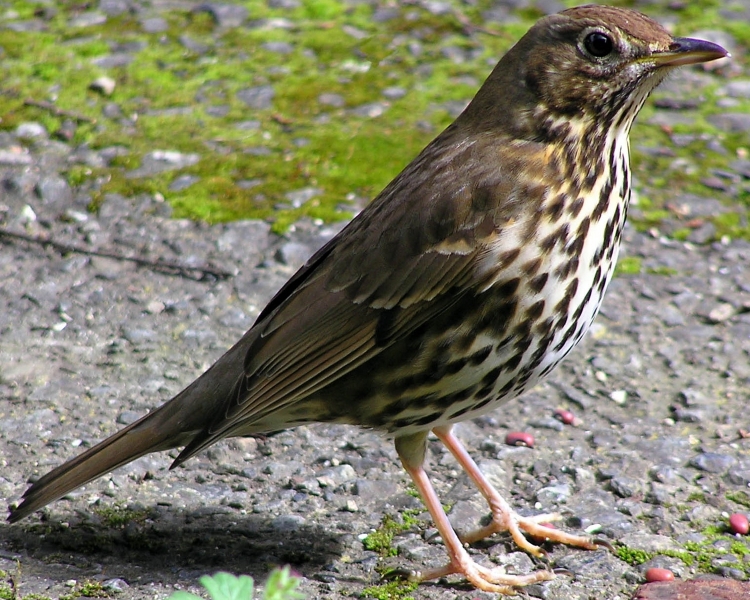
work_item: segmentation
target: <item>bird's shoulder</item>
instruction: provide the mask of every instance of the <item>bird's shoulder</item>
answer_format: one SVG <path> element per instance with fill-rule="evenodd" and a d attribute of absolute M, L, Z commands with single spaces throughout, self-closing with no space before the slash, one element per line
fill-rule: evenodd
<path fill-rule="evenodd" d="M 470 275 L 472 265 L 485 248 L 507 227 L 534 212 L 534 203 L 540 200 L 545 190 L 536 183 L 540 170 L 544 169 L 545 149 L 540 144 L 515 142 L 499 135 L 456 136 L 443 134 L 428 146 L 345 228 L 317 252 L 280 291 L 261 316 L 267 316 L 292 296 L 310 288 L 340 294 L 349 301 L 379 308 L 410 305 L 445 292 Z"/>

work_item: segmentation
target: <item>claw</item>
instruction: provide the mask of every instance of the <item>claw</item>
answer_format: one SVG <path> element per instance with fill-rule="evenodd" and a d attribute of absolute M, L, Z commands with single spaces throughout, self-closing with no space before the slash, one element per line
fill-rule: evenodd
<path fill-rule="evenodd" d="M 601 538 L 593 538 L 592 543 L 599 547 L 604 548 L 614 554 L 616 553 L 616 550 L 612 544 L 608 541 Z"/>
<path fill-rule="evenodd" d="M 381 574 L 381 580 L 386 581 L 394 581 L 398 580 L 415 581 L 421 580 L 421 573 L 412 569 L 402 568 L 393 568 Z"/>

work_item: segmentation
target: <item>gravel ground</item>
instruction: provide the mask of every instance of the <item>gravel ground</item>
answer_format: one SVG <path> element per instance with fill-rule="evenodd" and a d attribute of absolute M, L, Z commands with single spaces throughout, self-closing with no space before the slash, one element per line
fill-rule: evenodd
<path fill-rule="evenodd" d="M 710 530 L 725 523 L 727 514 L 748 509 L 737 502 L 750 484 L 750 445 L 746 408 L 750 394 L 750 243 L 740 240 L 679 242 L 627 228 L 624 254 L 642 259 L 643 274 L 616 277 L 592 333 L 547 382 L 498 411 L 456 428 L 484 471 L 522 513 L 559 510 L 569 531 L 591 528 L 602 538 L 649 552 L 704 547 L 709 561 L 700 565 L 728 578 L 745 579 L 747 566 L 724 538 L 714 542 Z M 68 185 L 59 173 L 83 152 L 30 125 L 22 131 L 0 134 L 0 222 L 4 228 L 71 244 L 197 267 L 217 265 L 233 274 L 223 280 L 194 270 L 177 272 L 0 237 L 0 502 L 17 500 L 30 480 L 138 417 L 185 387 L 241 336 L 273 293 L 317 247 L 340 228 L 302 221 L 284 237 L 274 236 L 263 221 L 211 225 L 171 219 L 169 206 L 158 198 L 108 196 L 96 215 L 86 211 L 89 195 Z M 0 569 L 14 575 L 21 594 L 78 595 L 82 581 L 99 581 L 120 599 L 165 597 L 177 588 L 196 591 L 199 576 L 222 569 L 263 579 L 273 565 L 290 564 L 302 577 L 302 589 L 310 598 L 355 596 L 379 581 L 376 566 L 439 566 L 445 555 L 420 504 L 412 495 L 392 445 L 376 433 L 343 426 L 315 425 L 268 437 L 225 441 L 171 472 L 169 454 L 147 456 L 49 506 L 43 513 L 15 526 L 0 525 Z M 630 598 L 649 566 L 663 566 L 688 579 L 700 569 L 663 554 L 635 567 L 604 550 L 592 552 L 549 547 L 551 564 L 570 573 L 527 590 L 530 596 L 549 599 Z M 429 463 L 434 482 L 457 528 L 471 528 L 487 513 L 486 506 L 444 449 L 433 441 Z M 389 515 L 399 520 L 407 508 L 417 521 L 393 538 L 399 556 L 386 558 L 365 549 L 361 540 Z M 525 573 L 536 566 L 500 536 L 471 550 L 479 559 Z M 455 582 L 422 585 L 410 596 L 436 600 L 487 596 Z M 675 197 L 696 216 L 726 209 L 711 198 Z M 533 433 L 534 449 L 505 446 L 504 435 L 513 429 Z M 721 80 L 721 75 L 686 70 L 679 78 L 697 86 Z M 578 423 L 566 427 L 552 416 L 558 406 L 574 411 Z M 740 162 L 725 179 L 741 186 L 750 172 Z M 666 106 L 656 116 L 668 122 L 680 114 Z"/>

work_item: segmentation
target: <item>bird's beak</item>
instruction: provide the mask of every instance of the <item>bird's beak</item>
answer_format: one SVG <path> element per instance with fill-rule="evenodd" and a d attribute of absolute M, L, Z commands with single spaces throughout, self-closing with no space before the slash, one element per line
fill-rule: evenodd
<path fill-rule="evenodd" d="M 730 56 L 728 51 L 717 44 L 703 40 L 688 38 L 674 38 L 672 43 L 667 51 L 655 52 L 643 60 L 654 61 L 657 67 L 675 67 L 706 62 Z"/>

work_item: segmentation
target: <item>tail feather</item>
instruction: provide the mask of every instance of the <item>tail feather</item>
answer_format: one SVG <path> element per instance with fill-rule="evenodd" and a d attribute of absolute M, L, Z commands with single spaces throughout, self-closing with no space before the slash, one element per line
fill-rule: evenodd
<path fill-rule="evenodd" d="M 12 510 L 7 520 L 12 523 L 21 519 L 77 488 L 84 485 L 113 470 L 149 453 L 173 448 L 180 444 L 180 439 L 175 439 L 174 435 L 166 436 L 158 432 L 158 427 L 154 427 L 153 421 L 158 415 L 158 411 L 146 416 L 43 476 L 26 491 L 19 506 Z"/>
<path fill-rule="evenodd" d="M 251 329 L 237 344 L 228 351 L 205 373 L 179 394 L 157 409 L 76 457 L 56 468 L 42 477 L 25 492 L 19 505 L 11 509 L 8 521 L 15 522 L 81 486 L 148 453 L 170 449 L 188 444 L 212 422 L 217 414 L 222 414 L 224 410 L 224 401 L 229 398 L 238 378 L 243 376 L 245 358 L 249 346 L 258 333 Z"/>

